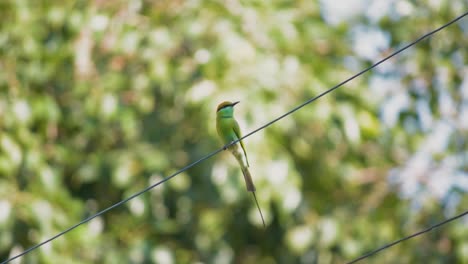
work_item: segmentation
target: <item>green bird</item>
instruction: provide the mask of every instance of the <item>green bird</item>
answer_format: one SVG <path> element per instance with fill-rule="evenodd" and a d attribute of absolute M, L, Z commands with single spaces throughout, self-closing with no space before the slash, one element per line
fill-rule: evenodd
<path fill-rule="evenodd" d="M 240 102 L 238 101 L 233 103 L 228 101 L 225 101 L 218 105 L 217 110 L 216 124 L 217 132 L 224 144 L 228 144 L 237 140 L 241 138 L 241 132 L 238 124 L 234 117 L 234 106 Z M 259 211 L 264 226 L 265 228 L 265 224 L 263 216 L 255 194 L 256 189 L 253 182 L 252 177 L 248 168 L 249 164 L 246 151 L 242 140 L 232 145 L 227 148 L 234 156 L 238 162 L 241 168 L 246 184 L 247 190 L 252 193 Z"/>

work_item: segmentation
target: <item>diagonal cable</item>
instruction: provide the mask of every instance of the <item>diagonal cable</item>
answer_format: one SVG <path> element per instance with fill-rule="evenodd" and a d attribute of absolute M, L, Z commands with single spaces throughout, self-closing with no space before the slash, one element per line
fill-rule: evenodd
<path fill-rule="evenodd" d="M 400 53 L 426 38 L 451 25 L 460 20 L 468 14 L 468 11 L 438 28 L 427 33 L 374 64 L 322 93 L 308 100 L 262 126 L 245 135 L 239 139 L 228 144 L 214 151 L 184 167 L 166 178 L 148 187 L 141 191 L 136 193 L 125 199 L 87 218 L 50 238 L 34 246 L 29 248 L 21 253 L 10 258 L 4 261 L 0 264 L 5 264 L 26 254 L 42 246 L 71 231 L 81 225 L 88 222 L 97 217 L 123 204 L 165 182 L 179 174 L 208 159 L 230 146 L 273 124 L 318 99 L 342 86 L 352 80 L 360 76 Z"/>
<path fill-rule="evenodd" d="M 381 251 L 389 248 L 395 245 L 410 239 L 428 232 L 441 226 L 448 223 L 460 218 L 468 214 L 468 211 L 466 211 L 462 213 L 447 219 L 430 227 L 418 232 L 395 241 L 370 252 L 362 256 L 347 263 L 348 264 L 350 264 L 355 263 L 371 256 Z"/>

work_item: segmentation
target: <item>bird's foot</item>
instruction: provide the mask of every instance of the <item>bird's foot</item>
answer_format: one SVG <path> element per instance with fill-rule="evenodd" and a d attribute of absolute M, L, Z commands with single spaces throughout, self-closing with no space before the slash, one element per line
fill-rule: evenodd
<path fill-rule="evenodd" d="M 223 150 L 227 150 L 228 148 L 229 147 L 235 144 L 232 144 L 236 141 L 234 140 L 232 141 L 228 144 L 223 147 Z"/>

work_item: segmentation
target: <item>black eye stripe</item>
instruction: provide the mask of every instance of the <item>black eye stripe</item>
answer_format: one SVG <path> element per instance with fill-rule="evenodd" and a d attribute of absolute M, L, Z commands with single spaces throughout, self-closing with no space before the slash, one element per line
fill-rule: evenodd
<path fill-rule="evenodd" d="M 227 107 L 232 106 L 230 105 L 226 105 L 222 107 L 217 110 L 217 112 Z"/>

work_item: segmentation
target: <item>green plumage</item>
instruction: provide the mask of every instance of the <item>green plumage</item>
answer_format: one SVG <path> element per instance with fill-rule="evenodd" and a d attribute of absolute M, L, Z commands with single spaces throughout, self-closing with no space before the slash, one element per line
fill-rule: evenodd
<path fill-rule="evenodd" d="M 234 108 L 233 108 L 236 103 L 224 102 L 218 106 L 216 125 L 218 134 L 222 140 L 225 145 L 239 139 L 242 137 L 239 126 L 237 122 L 233 116 Z M 240 165 L 242 170 L 248 191 L 254 192 L 255 189 L 250 172 L 248 169 L 249 165 L 247 156 L 244 145 L 242 141 L 233 145 L 228 148 L 235 157 Z"/>
<path fill-rule="evenodd" d="M 217 111 L 216 124 L 217 132 L 224 144 L 228 144 L 241 138 L 242 137 L 240 129 L 238 124 L 233 115 L 234 113 L 234 107 L 238 102 L 231 103 L 227 101 L 218 105 Z M 240 166 L 245 179 L 246 185 L 248 191 L 252 192 L 254 198 L 262 220 L 264 228 L 265 226 L 265 222 L 259 205 L 255 193 L 256 189 L 253 182 L 250 172 L 248 168 L 249 164 L 246 151 L 241 139 L 239 142 L 228 147 L 229 151 L 234 155 Z"/>

